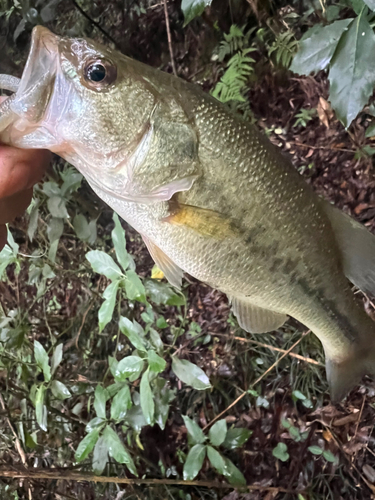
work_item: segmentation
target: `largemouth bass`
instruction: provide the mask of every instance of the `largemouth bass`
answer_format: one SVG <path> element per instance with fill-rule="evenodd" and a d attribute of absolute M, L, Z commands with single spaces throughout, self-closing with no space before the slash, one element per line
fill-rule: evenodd
<path fill-rule="evenodd" d="M 365 374 L 375 374 L 375 325 L 354 298 L 348 279 L 365 292 L 375 295 L 375 238 L 362 226 L 317 196 L 278 149 L 252 125 L 243 121 L 198 87 L 138 62 L 89 40 L 60 38 L 41 26 L 33 30 L 31 49 L 21 80 L 4 76 L 0 78 L 3 87 L 16 92 L 0 106 L 0 141 L 21 148 L 48 148 L 77 167 L 98 195 L 141 234 L 155 262 L 174 286 L 180 286 L 184 271 L 226 293 L 241 327 L 248 332 L 260 333 L 275 330 L 283 324 L 290 314 L 319 336 L 325 350 L 327 374 L 333 400 L 339 400 Z"/>

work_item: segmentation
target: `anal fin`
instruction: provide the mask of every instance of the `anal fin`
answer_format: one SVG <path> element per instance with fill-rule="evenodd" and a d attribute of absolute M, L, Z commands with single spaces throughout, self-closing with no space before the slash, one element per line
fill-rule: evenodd
<path fill-rule="evenodd" d="M 232 309 L 241 328 L 250 333 L 265 333 L 276 329 L 283 325 L 287 319 L 287 315 L 281 313 L 277 313 L 252 304 L 246 300 L 236 298 L 232 298 Z"/>
<path fill-rule="evenodd" d="M 183 270 L 178 266 L 156 245 L 149 239 L 143 235 L 141 235 L 147 247 L 152 258 L 156 264 L 164 274 L 170 284 L 180 289 L 182 285 Z"/>

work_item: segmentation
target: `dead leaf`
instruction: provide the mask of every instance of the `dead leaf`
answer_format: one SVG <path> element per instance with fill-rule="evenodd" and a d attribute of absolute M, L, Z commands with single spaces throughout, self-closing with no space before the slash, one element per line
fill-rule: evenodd
<path fill-rule="evenodd" d="M 352 413 L 341 418 L 338 418 L 334 420 L 333 425 L 339 427 L 339 426 L 343 426 L 349 423 L 357 422 L 359 418 L 360 414 L 359 412 L 355 413 Z"/>
<path fill-rule="evenodd" d="M 333 113 L 332 109 L 330 105 L 323 97 L 319 97 L 319 102 L 317 107 L 317 111 L 320 121 L 327 127 L 325 128 L 330 128 L 329 125 L 329 120 L 333 118 Z"/>

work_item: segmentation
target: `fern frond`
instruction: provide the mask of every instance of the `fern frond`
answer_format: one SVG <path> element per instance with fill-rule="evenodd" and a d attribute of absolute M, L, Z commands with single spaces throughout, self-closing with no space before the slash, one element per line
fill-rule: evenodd
<path fill-rule="evenodd" d="M 243 92 L 246 86 L 249 77 L 254 71 L 252 64 L 256 61 L 247 55 L 256 50 L 253 48 L 246 48 L 248 49 L 241 50 L 234 54 L 228 62 L 227 68 L 220 80 L 217 84 L 211 94 L 223 103 L 230 101 L 246 102 L 243 96 Z"/>
<path fill-rule="evenodd" d="M 220 44 L 218 53 L 218 57 L 219 61 L 223 61 L 227 55 L 233 54 L 244 46 L 244 43 L 246 38 L 244 34 L 242 29 L 236 25 L 232 25 L 228 34 L 224 34 L 224 40 Z"/>
<path fill-rule="evenodd" d="M 274 54 L 276 63 L 281 65 L 288 69 L 296 52 L 298 47 L 298 42 L 294 37 L 294 33 L 290 31 L 287 31 L 277 36 L 277 37 L 270 48 L 269 47 L 268 54 L 270 58 L 272 53 Z"/>

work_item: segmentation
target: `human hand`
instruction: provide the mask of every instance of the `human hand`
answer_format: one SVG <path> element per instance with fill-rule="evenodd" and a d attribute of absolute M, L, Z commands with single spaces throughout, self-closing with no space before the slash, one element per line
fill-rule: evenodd
<path fill-rule="evenodd" d="M 0 251 L 7 241 L 7 232 L 5 224 L 11 221 L 25 211 L 32 199 L 33 185 L 39 182 L 48 166 L 51 158 L 51 153 L 46 150 L 24 150 L 3 145 L 0 145 Z"/>

